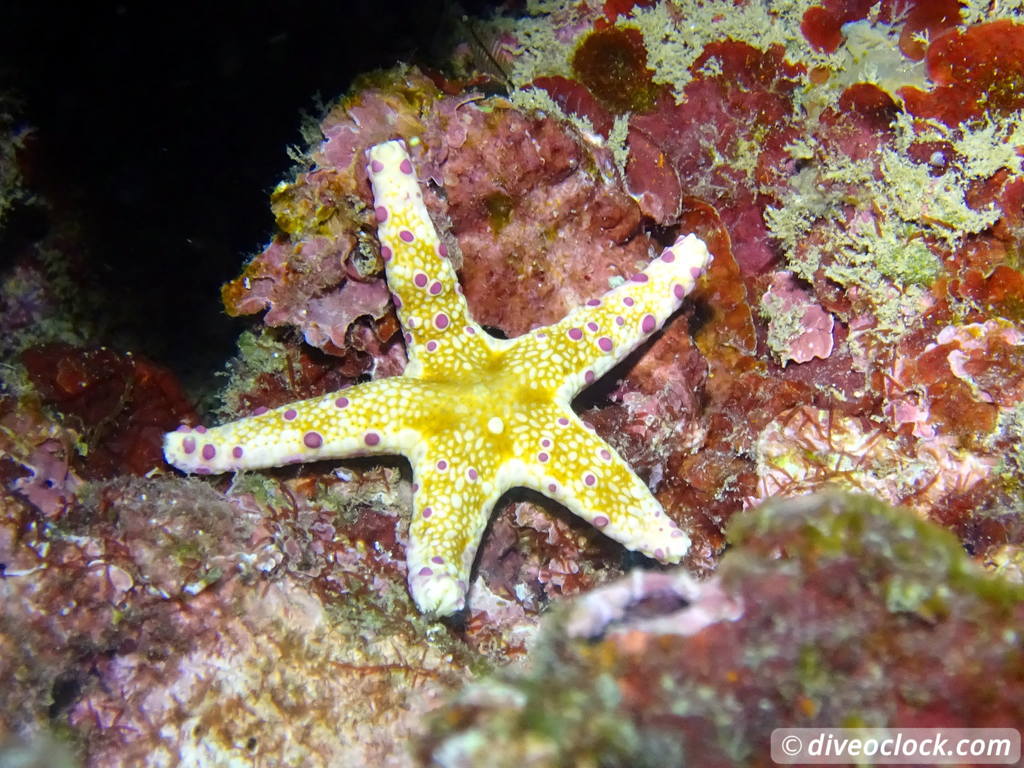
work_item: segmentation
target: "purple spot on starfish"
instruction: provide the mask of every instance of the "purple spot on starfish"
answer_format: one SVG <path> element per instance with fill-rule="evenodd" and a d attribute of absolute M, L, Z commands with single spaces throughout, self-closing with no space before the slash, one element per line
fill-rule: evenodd
<path fill-rule="evenodd" d="M 430 339 L 426 345 L 426 349 L 429 353 L 437 350 L 438 345 L 436 341 Z"/>
<path fill-rule="evenodd" d="M 615 319 L 615 323 L 619 326 L 623 326 L 625 322 L 625 319 L 621 316 L 617 316 Z"/>
<path fill-rule="evenodd" d="M 613 348 L 613 344 L 612 340 L 608 337 L 600 337 L 597 343 L 599 348 L 605 352 L 610 352 Z"/>
<path fill-rule="evenodd" d="M 393 303 L 396 309 L 401 309 L 403 305 L 401 298 L 397 293 L 391 292 L 391 298 Z"/>
<path fill-rule="evenodd" d="M 374 432 L 367 432 L 364 436 L 364 443 L 368 446 L 375 446 L 379 444 L 381 440 L 380 435 Z"/>
<path fill-rule="evenodd" d="M 252 413 L 253 416 L 260 416 L 269 411 L 269 408 L 265 406 L 258 406 Z"/>
<path fill-rule="evenodd" d="M 540 452 L 537 456 L 538 461 L 544 463 L 548 461 L 550 457 L 548 453 L 544 452 Z"/>
<path fill-rule="evenodd" d="M 444 330 L 449 324 L 449 319 L 446 313 L 438 313 L 434 319 L 434 323 L 435 327 L 439 330 Z"/>
<path fill-rule="evenodd" d="M 569 420 L 565 417 L 560 417 L 557 419 L 557 423 L 562 426 L 568 426 L 569 422 Z"/>
<path fill-rule="evenodd" d="M 609 450 L 605 449 L 601 449 L 599 454 L 601 458 L 607 461 L 612 459 L 612 455 Z"/>
<path fill-rule="evenodd" d="M 319 448 L 323 443 L 323 438 L 319 433 L 311 431 L 306 433 L 303 438 L 303 441 L 307 448 L 314 449 Z"/>
<path fill-rule="evenodd" d="M 673 287 L 673 292 L 676 298 L 681 300 L 685 297 L 686 291 L 683 286 L 679 284 L 675 284 Z"/>
<path fill-rule="evenodd" d="M 448 254 L 448 250 L 446 245 L 442 243 L 439 245 L 438 252 L 440 256 L 447 258 Z"/>
<path fill-rule="evenodd" d="M 387 220 L 388 214 L 387 209 L 383 206 L 377 206 L 375 209 L 375 213 L 376 219 L 379 223 Z"/>
<path fill-rule="evenodd" d="M 208 460 L 212 460 L 216 454 L 216 449 L 214 445 L 208 443 L 203 446 L 201 454 L 203 459 Z"/>
<path fill-rule="evenodd" d="M 653 332 L 657 325 L 656 320 L 652 315 L 648 314 L 643 319 L 641 325 L 641 330 L 645 333 L 649 333 Z"/>
<path fill-rule="evenodd" d="M 600 306 L 601 302 L 599 299 L 589 299 L 586 303 L 587 306 L 595 307 Z"/>
<path fill-rule="evenodd" d="M 371 161 L 370 168 L 371 172 L 376 173 L 380 173 L 384 167 L 382 163 L 378 160 L 375 159 Z"/>
<path fill-rule="evenodd" d="M 603 515 L 597 515 L 593 520 L 593 525 L 598 528 L 601 529 L 605 527 L 610 523 L 609 518 Z"/>
<path fill-rule="evenodd" d="M 465 332 L 469 335 L 474 335 L 476 331 L 474 330 L 476 329 L 471 326 L 466 326 L 465 328 Z"/>
<path fill-rule="evenodd" d="M 440 556 L 436 555 L 431 558 L 431 562 L 435 563 L 436 564 L 444 564 L 444 559 Z"/>
<path fill-rule="evenodd" d="M 200 426 L 195 427 L 195 431 L 200 434 L 204 434 L 207 432 L 207 428 L 202 425 L 198 425 Z"/>
<path fill-rule="evenodd" d="M 392 259 L 393 253 L 391 249 L 386 246 L 381 246 L 381 257 L 384 262 L 388 262 Z"/>
<path fill-rule="evenodd" d="M 243 449 L 239 446 L 235 446 L 232 450 L 232 456 L 237 459 L 241 458 L 243 454 Z"/>
<path fill-rule="evenodd" d="M 663 262 L 670 263 L 674 262 L 675 258 L 674 252 L 670 249 L 666 249 L 661 255 L 661 258 Z"/>
<path fill-rule="evenodd" d="M 434 281 L 431 285 L 428 292 L 432 295 L 438 295 L 442 290 L 442 284 L 438 281 Z"/>
<path fill-rule="evenodd" d="M 467 476 L 471 481 L 475 481 L 478 479 L 478 475 L 477 471 L 473 468 L 469 468 L 467 472 Z"/>
<path fill-rule="evenodd" d="M 551 493 L 556 493 L 558 488 L 556 483 L 550 483 L 548 486 L 548 491 Z"/>
<path fill-rule="evenodd" d="M 701 268 L 696 266 L 692 266 L 690 270 L 690 274 L 695 281 L 701 276 L 702 272 Z"/>
<path fill-rule="evenodd" d="M 427 506 L 429 507 L 425 507 L 422 511 L 422 517 L 426 519 L 430 517 L 431 516 L 433 511 L 431 507 Z"/>
<path fill-rule="evenodd" d="M 444 459 L 437 461 L 436 466 L 439 471 L 444 471 L 448 468 L 448 463 Z"/>
<path fill-rule="evenodd" d="M 184 453 L 189 454 L 193 453 L 195 451 L 196 445 L 195 439 L 191 437 L 188 437 L 183 440 L 182 446 Z"/>
<path fill-rule="evenodd" d="M 334 404 L 339 408 L 344 408 L 348 406 L 350 401 L 346 397 L 342 396 L 335 399 Z"/>
<path fill-rule="evenodd" d="M 631 296 L 628 296 L 624 297 L 623 302 L 626 306 L 630 306 L 630 307 L 634 305 L 634 300 Z"/>
<path fill-rule="evenodd" d="M 587 370 L 584 375 L 584 379 L 586 384 L 592 384 L 596 379 L 595 373 L 591 370 Z"/>
<path fill-rule="evenodd" d="M 646 283 L 648 280 L 648 276 L 642 272 L 633 275 L 630 279 L 633 282 L 642 283 Z"/>
<path fill-rule="evenodd" d="M 597 480 L 596 476 L 590 473 L 586 473 L 583 478 L 584 483 L 588 486 L 594 486 Z"/>
<path fill-rule="evenodd" d="M 598 331 L 598 326 L 595 322 L 591 321 L 587 324 L 588 329 L 592 332 L 594 332 Z"/>
<path fill-rule="evenodd" d="M 425 566 L 420 569 L 419 574 L 421 576 L 429 576 L 434 574 L 431 568 Z"/>
<path fill-rule="evenodd" d="M 210 469 L 206 467 L 198 467 L 193 471 L 197 474 L 207 475 L 212 474 Z"/>
<path fill-rule="evenodd" d="M 399 238 L 406 243 L 410 243 L 414 241 L 414 236 L 412 232 L 408 230 L 402 230 L 399 234 Z"/>
<path fill-rule="evenodd" d="M 662 549 L 658 548 L 654 550 L 654 555 L 655 559 L 661 560 L 664 559 L 664 553 Z"/>
<path fill-rule="evenodd" d="M 285 420 L 294 420 L 297 416 L 297 412 L 294 408 L 289 408 L 284 412 L 283 416 Z"/>
<path fill-rule="evenodd" d="M 568 330 L 567 334 L 570 339 L 574 341 L 577 341 L 583 338 L 583 333 L 581 329 L 576 327 L 573 327 Z"/>
<path fill-rule="evenodd" d="M 414 276 L 413 281 L 414 285 L 421 288 L 425 286 L 428 282 L 428 278 L 426 274 L 422 272 L 417 272 Z"/>
<path fill-rule="evenodd" d="M 400 171 L 405 174 L 409 175 L 413 173 L 413 168 L 411 163 L 409 159 L 404 159 L 401 163 L 399 167 Z"/>
<path fill-rule="evenodd" d="M 541 440 L 541 446 L 545 448 L 550 448 L 552 444 L 550 439 L 546 438 L 545 438 Z"/>

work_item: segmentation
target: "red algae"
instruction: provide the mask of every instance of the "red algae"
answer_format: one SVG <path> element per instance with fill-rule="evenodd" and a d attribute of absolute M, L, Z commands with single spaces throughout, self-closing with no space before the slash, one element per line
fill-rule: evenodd
<path fill-rule="evenodd" d="M 573 54 L 572 65 L 574 74 L 607 109 L 616 114 L 630 113 L 643 113 L 652 110 L 662 89 L 655 85 L 652 79 L 653 72 L 647 68 L 647 58 L 641 35 L 638 30 L 626 28 L 611 28 L 592 32 L 586 37 Z"/>
<path fill-rule="evenodd" d="M 899 40 L 900 50 L 909 58 L 919 60 L 925 57 L 928 47 L 927 41 L 936 39 L 948 30 L 953 28 L 962 20 L 959 0 L 915 0 L 912 7 L 905 17 Z"/>
<path fill-rule="evenodd" d="M 548 94 L 566 113 L 589 120 L 596 131 L 604 137 L 608 137 L 613 126 L 614 114 L 601 103 L 597 98 L 584 84 L 566 77 L 557 75 L 538 77 L 531 84 L 545 90 Z"/>
<path fill-rule="evenodd" d="M 902 94 L 910 111 L 917 117 L 937 118 L 951 126 L 982 117 L 1004 115 L 1024 107 L 1024 25 L 1004 19 L 971 27 L 962 32 L 952 31 L 934 40 L 928 48 L 926 60 L 929 76 L 936 85 L 927 92 L 907 88 Z"/>
<path fill-rule="evenodd" d="M 923 59 L 926 46 L 921 42 L 922 38 L 934 38 L 960 22 L 960 4 L 955 0 L 884 0 L 880 3 L 874 3 L 869 0 L 827 0 L 821 4 L 812 6 L 805 11 L 799 28 L 805 38 L 815 49 L 827 53 L 835 53 L 844 42 L 843 25 L 865 19 L 877 9 L 877 19 L 887 24 L 902 25 L 898 46 L 904 55 L 912 59 Z"/>
<path fill-rule="evenodd" d="M 162 446 L 163 434 L 181 423 L 196 420 L 196 413 L 177 380 L 169 370 L 139 356 L 119 353 L 107 348 L 84 349 L 56 343 L 31 348 L 22 354 L 22 361 L 32 383 L 46 404 L 62 413 L 81 434 L 89 449 L 75 461 L 87 479 L 106 478 L 121 474 L 143 475 L 163 465 Z"/>
<path fill-rule="evenodd" d="M 683 91 L 683 100 L 678 104 L 665 100 L 650 114 L 636 116 L 630 120 L 631 136 L 642 135 L 636 159 L 627 164 L 627 182 L 634 193 L 640 193 L 646 212 L 661 223 L 675 211 L 681 189 L 714 205 L 733 236 L 733 248 L 745 273 L 763 272 L 775 260 L 761 212 L 770 199 L 755 193 L 756 188 L 770 189 L 787 175 L 792 161 L 784 147 L 795 137 L 793 94 L 801 68 L 785 61 L 781 45 L 763 51 L 736 40 L 709 43 L 690 68 L 695 74 L 710 61 L 716 62 L 716 74 L 695 79 Z M 754 153 L 753 163 L 745 154 Z"/>

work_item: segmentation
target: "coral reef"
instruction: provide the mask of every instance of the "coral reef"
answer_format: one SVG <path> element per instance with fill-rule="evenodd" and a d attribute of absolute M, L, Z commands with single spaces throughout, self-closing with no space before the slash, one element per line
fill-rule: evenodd
<path fill-rule="evenodd" d="M 768 733 L 779 724 L 1013 724 L 1024 716 L 1019 643 L 1024 556 L 1024 6 L 1019 2 L 867 0 L 528 0 L 521 12 L 462 21 L 464 36 L 447 70 L 405 65 L 363 76 L 307 130 L 308 144 L 269 201 L 279 231 L 221 292 L 227 313 L 251 318 L 226 373 L 192 399 L 158 362 L 107 347 L 83 307 L 72 246 L 16 243 L 0 277 L 0 479 L 0 581 L 3 591 L 0 740 L 67 742 L 82 765 L 257 762 L 470 765 L 481 755 L 510 764 L 768 764 Z M 571 404 L 578 417 L 621 455 L 693 543 L 681 571 L 656 570 L 614 581 L 636 565 L 653 568 L 555 504 L 520 490 L 500 500 L 468 585 L 469 609 L 442 623 L 420 617 L 406 588 L 412 477 L 404 463 L 364 459 L 184 480 L 160 460 L 158 435 L 219 399 L 218 422 L 402 373 L 410 360 L 385 275 L 364 151 L 396 137 L 407 141 L 431 215 L 473 317 L 493 335 L 516 339 L 622 284 L 676 238 L 692 231 L 706 243 L 714 261 L 686 307 Z M 16 169 L 4 168 L 0 200 L 26 199 Z M 19 157 L 21 137 L 4 124 L 3 156 Z M 553 602 L 584 598 L 553 613 L 539 641 L 537 626 Z M 527 657 L 530 671 L 494 673 L 494 668 Z"/>

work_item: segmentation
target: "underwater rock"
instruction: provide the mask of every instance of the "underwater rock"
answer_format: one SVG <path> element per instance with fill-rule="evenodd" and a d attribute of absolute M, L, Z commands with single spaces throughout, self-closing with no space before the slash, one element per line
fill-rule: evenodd
<path fill-rule="evenodd" d="M 1024 654 L 1016 636 L 1024 618 L 1024 590 L 985 574 L 966 558 L 955 538 L 937 526 L 863 496 L 833 493 L 772 502 L 734 519 L 729 533 L 732 546 L 713 579 L 699 583 L 678 572 L 630 575 L 565 606 L 547 621 L 529 667 L 472 684 L 431 718 L 431 733 L 419 750 L 422 765 L 475 765 L 485 752 L 495 766 L 585 764 L 592 761 L 607 765 L 771 765 L 769 742 L 774 727 L 825 727 L 853 721 L 869 726 L 1014 727 L 1024 716 Z"/>

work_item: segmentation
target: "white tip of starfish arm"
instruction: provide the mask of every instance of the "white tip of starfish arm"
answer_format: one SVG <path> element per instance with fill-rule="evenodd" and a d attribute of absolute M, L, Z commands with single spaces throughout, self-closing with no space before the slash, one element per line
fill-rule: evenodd
<path fill-rule="evenodd" d="M 691 233 L 678 238 L 672 245 L 664 250 L 643 272 L 652 280 L 662 280 L 680 287 L 674 290 L 675 298 L 681 300 L 684 295 L 692 291 L 697 281 L 710 265 L 712 257 L 704 241 Z"/>
<path fill-rule="evenodd" d="M 616 536 L 627 548 L 638 551 L 663 563 L 677 564 L 689 551 L 691 542 L 690 537 L 662 513 L 659 517 L 650 519 L 650 524 L 630 536 Z"/>
<path fill-rule="evenodd" d="M 437 617 L 448 616 L 462 609 L 465 603 L 466 585 L 464 581 L 446 573 L 428 573 L 416 572 L 409 576 L 409 586 L 413 599 L 421 613 Z"/>
<path fill-rule="evenodd" d="M 634 499 L 633 503 L 620 509 L 614 514 L 592 514 L 588 509 L 581 515 L 606 535 L 631 550 L 636 551 L 663 563 L 677 563 L 689 552 L 691 541 L 689 537 L 664 511 L 661 505 L 654 497 L 637 487 L 632 492 Z"/>

